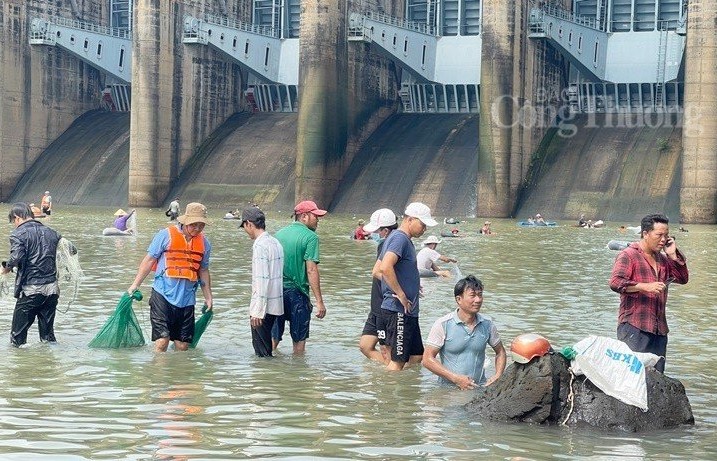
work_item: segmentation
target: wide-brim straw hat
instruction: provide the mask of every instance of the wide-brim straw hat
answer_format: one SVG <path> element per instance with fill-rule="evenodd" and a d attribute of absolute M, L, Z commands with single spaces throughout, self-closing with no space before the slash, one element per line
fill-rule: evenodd
<path fill-rule="evenodd" d="M 127 214 L 124 210 L 120 208 L 114 214 L 114 216 L 123 216 Z"/>

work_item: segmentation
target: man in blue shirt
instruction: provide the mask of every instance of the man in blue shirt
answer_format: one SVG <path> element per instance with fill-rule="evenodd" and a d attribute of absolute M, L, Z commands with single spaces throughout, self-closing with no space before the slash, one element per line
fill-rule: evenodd
<path fill-rule="evenodd" d="M 483 283 L 475 277 L 470 275 L 456 283 L 454 290 L 454 294 L 458 309 L 438 319 L 432 327 L 427 340 L 427 346 L 423 355 L 423 365 L 438 376 L 441 383 L 454 384 L 463 390 L 472 389 L 479 385 L 490 385 L 502 375 L 506 365 L 506 353 L 494 323 L 489 319 L 479 314 L 483 300 Z M 486 345 L 490 345 L 495 352 L 495 375 L 486 381 L 484 370 L 484 365 Z M 436 358 L 440 353 L 441 361 Z"/>
<path fill-rule="evenodd" d="M 386 369 L 397 371 L 402 369 L 414 356 L 418 361 L 423 354 L 423 346 L 418 319 L 420 282 L 415 249 L 411 239 L 420 237 L 425 231 L 427 226 L 434 226 L 438 223 L 431 217 L 430 208 L 423 203 L 415 202 L 408 205 L 404 213 L 404 217 L 399 228 L 391 233 L 385 241 L 380 257 L 381 262 L 373 274 L 375 278 L 381 278 L 383 298 L 381 312 L 386 333 L 386 343 L 391 349 L 391 357 Z"/>
<path fill-rule="evenodd" d="M 152 337 L 157 353 L 166 351 L 170 341 L 174 342 L 176 350 L 181 351 L 187 350 L 194 337 L 196 290 L 200 286 L 208 309 L 212 310 L 213 302 L 209 269 L 208 270 L 211 246 L 203 231 L 207 221 L 207 208 L 199 203 L 188 203 L 185 214 L 177 218 L 178 224 L 159 231 L 154 237 L 140 266 L 134 281 L 127 291 L 131 294 L 138 288 L 151 271 L 155 272 L 150 301 L 150 319 L 152 326 Z"/>

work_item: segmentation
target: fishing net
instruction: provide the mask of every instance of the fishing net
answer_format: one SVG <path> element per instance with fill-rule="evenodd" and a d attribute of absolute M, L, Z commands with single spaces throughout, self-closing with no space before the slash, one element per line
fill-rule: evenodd
<path fill-rule="evenodd" d="M 137 212 L 135 211 L 128 219 L 126 222 L 126 226 L 128 231 L 131 230 L 132 234 L 133 235 L 137 235 L 138 231 L 137 226 L 137 219 L 136 221 Z"/>
<path fill-rule="evenodd" d="M 195 324 L 195 329 L 193 339 L 189 347 L 191 348 L 195 348 L 204 332 L 209 325 L 213 317 L 213 310 L 208 310 L 208 306 L 205 304 L 202 308 L 202 314 Z"/>
<path fill-rule="evenodd" d="M 11 272 L 5 274 L 0 274 L 0 301 L 7 302 L 14 301 L 14 291 L 15 273 Z"/>
<path fill-rule="evenodd" d="M 56 264 L 57 276 L 60 292 L 58 304 L 66 304 L 66 311 L 76 301 L 79 290 L 84 274 L 79 262 L 78 253 L 77 249 L 71 241 L 63 237 L 58 242 L 56 258 Z"/>
<path fill-rule="evenodd" d="M 143 334 L 131 304 L 133 300 L 142 301 L 142 294 L 138 289 L 131 296 L 125 292 L 120 299 L 114 312 L 109 318 L 94 339 L 89 343 L 89 347 L 96 348 L 107 348 L 112 349 L 143 346 L 145 342 Z"/>

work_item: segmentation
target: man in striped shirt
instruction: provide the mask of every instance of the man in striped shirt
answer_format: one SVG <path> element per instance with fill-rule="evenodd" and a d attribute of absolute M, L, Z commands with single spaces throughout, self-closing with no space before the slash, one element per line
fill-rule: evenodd
<path fill-rule="evenodd" d="M 272 346 L 271 331 L 276 319 L 284 313 L 283 300 L 283 265 L 284 256 L 282 247 L 278 241 L 265 230 L 265 215 L 258 207 L 251 207 L 243 211 L 240 226 L 254 242 L 253 246 L 252 267 L 252 293 L 249 311 L 253 346 L 257 357 L 272 357 Z"/>

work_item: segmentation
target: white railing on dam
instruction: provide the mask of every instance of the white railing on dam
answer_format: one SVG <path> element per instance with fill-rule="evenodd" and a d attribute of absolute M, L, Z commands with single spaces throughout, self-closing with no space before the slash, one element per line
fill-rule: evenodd
<path fill-rule="evenodd" d="M 55 17 L 47 19 L 47 21 L 59 26 L 85 31 L 91 32 L 124 39 L 131 39 L 131 30 L 120 28 L 112 28 L 92 23 L 75 20 L 62 17 Z"/>
<path fill-rule="evenodd" d="M 208 14 L 204 14 L 204 21 L 207 23 L 227 27 L 242 31 L 270 37 L 278 37 L 277 31 L 274 27 L 268 26 L 257 25 L 222 16 L 216 16 Z"/>

